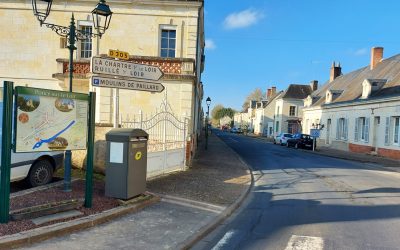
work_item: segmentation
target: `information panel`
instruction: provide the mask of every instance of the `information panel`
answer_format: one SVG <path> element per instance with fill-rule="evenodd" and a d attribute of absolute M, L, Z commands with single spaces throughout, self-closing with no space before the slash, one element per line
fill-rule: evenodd
<path fill-rule="evenodd" d="M 22 87 L 16 87 L 16 110 L 14 116 L 15 136 L 14 134 L 15 148 L 15 152 L 52 151 L 77 150 L 86 150 L 88 111 L 88 95 L 79 93 L 68 92 L 34 88 Z"/>

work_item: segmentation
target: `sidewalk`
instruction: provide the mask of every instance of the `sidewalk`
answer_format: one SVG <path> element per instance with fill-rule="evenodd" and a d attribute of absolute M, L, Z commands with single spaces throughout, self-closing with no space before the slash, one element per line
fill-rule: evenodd
<path fill-rule="evenodd" d="M 164 177 L 152 180 L 147 183 L 147 190 L 162 199 L 157 203 L 149 204 L 142 210 L 114 219 L 110 222 L 80 231 L 69 231 L 67 235 L 41 242 L 28 246 L 24 249 L 137 249 L 185 249 L 189 247 L 219 224 L 237 208 L 247 195 L 252 180 L 250 172 L 247 167 L 232 150 L 214 135 L 210 135 L 208 142 L 208 151 L 204 149 L 204 138 L 199 144 L 199 148 L 192 167 L 187 171 L 172 173 Z M 55 235 L 60 235 L 58 230 Z"/>

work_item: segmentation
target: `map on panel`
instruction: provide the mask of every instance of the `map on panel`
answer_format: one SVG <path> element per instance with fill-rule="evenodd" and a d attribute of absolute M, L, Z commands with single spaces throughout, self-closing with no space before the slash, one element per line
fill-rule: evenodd
<path fill-rule="evenodd" d="M 15 152 L 21 152 L 44 151 L 57 151 L 86 149 L 88 106 L 88 95 L 83 94 L 43 89 L 20 87 L 16 87 L 16 98 L 15 131 Z"/>

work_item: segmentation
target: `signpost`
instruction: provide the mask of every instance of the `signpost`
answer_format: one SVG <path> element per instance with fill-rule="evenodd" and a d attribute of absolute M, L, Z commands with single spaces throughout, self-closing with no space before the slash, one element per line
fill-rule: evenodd
<path fill-rule="evenodd" d="M 310 136 L 313 137 L 313 151 L 315 151 L 316 138 L 319 138 L 320 136 L 320 129 L 310 129 Z"/>
<path fill-rule="evenodd" d="M 91 64 L 91 73 L 100 75 L 94 75 L 91 80 L 92 86 L 99 87 L 105 87 L 114 88 L 114 122 L 114 128 L 118 128 L 119 108 L 119 102 L 118 97 L 120 88 L 125 89 L 144 91 L 155 93 L 160 93 L 166 88 L 160 83 L 156 81 L 163 77 L 163 73 L 159 67 L 143 64 L 139 64 L 128 61 L 122 61 L 129 59 L 129 54 L 126 52 L 109 49 L 109 56 L 111 57 L 118 58 L 116 60 L 108 58 L 96 57 L 92 57 Z"/>
<path fill-rule="evenodd" d="M 118 79 L 100 76 L 93 76 L 92 79 L 92 86 L 98 87 L 119 88 L 126 89 L 143 91 L 152 92 L 158 92 L 158 93 L 162 92 L 165 88 L 161 83 L 149 82 L 145 82 L 141 81 L 133 80 Z"/>
<path fill-rule="evenodd" d="M 159 68 L 159 67 L 148 65 L 143 64 L 139 64 L 127 61 L 122 61 L 105 58 L 97 57 L 92 57 L 91 66 L 92 73 L 96 74 L 109 75 L 120 77 L 125 77 L 135 79 L 140 79 L 144 80 L 157 81 L 163 76 L 163 72 Z"/>

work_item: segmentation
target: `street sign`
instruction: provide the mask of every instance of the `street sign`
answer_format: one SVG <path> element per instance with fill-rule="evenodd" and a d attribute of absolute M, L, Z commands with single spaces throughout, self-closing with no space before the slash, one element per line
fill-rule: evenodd
<path fill-rule="evenodd" d="M 92 73 L 97 74 L 114 75 L 112 76 L 126 77 L 147 80 L 156 81 L 160 79 L 163 75 L 163 73 L 158 67 L 149 65 L 132 63 L 133 62 L 115 60 L 107 58 L 96 57 L 92 57 L 91 66 Z"/>
<path fill-rule="evenodd" d="M 315 138 L 319 138 L 320 136 L 320 130 L 318 129 L 310 129 L 310 136 Z"/>
<path fill-rule="evenodd" d="M 126 89 L 143 91 L 152 92 L 158 92 L 158 93 L 162 92 L 165 88 L 161 83 L 148 82 L 144 82 L 132 80 L 119 79 L 111 78 L 100 76 L 93 76 L 92 79 L 92 86 L 99 87 L 106 87 L 111 88 Z"/>
<path fill-rule="evenodd" d="M 124 60 L 128 60 L 129 58 L 129 53 L 127 52 L 116 50 L 109 49 L 108 56 L 121 59 Z"/>

